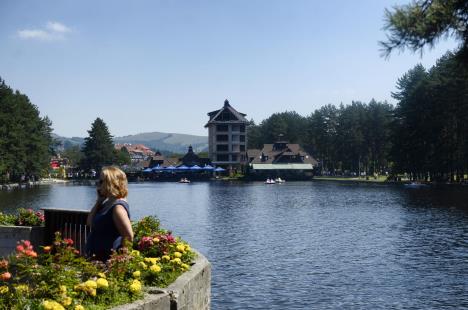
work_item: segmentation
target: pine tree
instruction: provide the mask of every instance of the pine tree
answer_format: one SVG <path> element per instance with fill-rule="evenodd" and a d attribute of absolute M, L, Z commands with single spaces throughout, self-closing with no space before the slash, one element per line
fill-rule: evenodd
<path fill-rule="evenodd" d="M 114 149 L 113 138 L 110 133 L 106 124 L 101 118 L 98 118 L 92 123 L 91 128 L 88 132 L 89 136 L 85 138 L 83 149 L 84 158 L 81 166 L 85 169 L 93 169 L 99 173 L 104 166 L 112 164 L 115 160 L 115 153 Z"/>

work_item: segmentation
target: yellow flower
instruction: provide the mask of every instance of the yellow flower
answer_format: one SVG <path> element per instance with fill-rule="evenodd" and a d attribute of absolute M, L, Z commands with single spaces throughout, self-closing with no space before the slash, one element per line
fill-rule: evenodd
<path fill-rule="evenodd" d="M 133 273 L 133 277 L 136 278 L 140 278 L 141 274 L 142 273 L 138 270 L 134 272 Z"/>
<path fill-rule="evenodd" d="M 63 306 L 69 306 L 72 302 L 72 298 L 70 297 L 66 297 L 61 301 L 63 302 L 61 302 Z"/>
<path fill-rule="evenodd" d="M 29 289 L 28 285 L 24 284 L 19 284 L 21 285 L 17 285 L 15 288 L 16 291 L 21 294 L 27 293 L 29 290 Z M 0 290 L 1 292 L 1 288 Z"/>
<path fill-rule="evenodd" d="M 47 310 L 63 310 L 65 309 L 62 305 L 55 301 L 51 300 L 44 300 L 42 303 L 43 308 Z"/>
<path fill-rule="evenodd" d="M 131 253 L 131 255 L 136 257 L 140 256 L 140 251 L 136 250 L 132 250 Z"/>
<path fill-rule="evenodd" d="M 159 259 L 160 258 L 151 257 L 147 257 L 143 260 L 145 260 L 145 262 L 153 264 L 156 264 Z"/>
<path fill-rule="evenodd" d="M 178 258 L 182 257 L 182 254 L 179 252 L 174 252 L 174 257 Z"/>
<path fill-rule="evenodd" d="M 174 258 L 174 259 L 170 261 L 173 263 L 181 264 L 182 262 L 180 258 Z"/>
<path fill-rule="evenodd" d="M 190 246 L 188 245 L 185 246 L 185 251 L 190 252 L 191 250 Z"/>
<path fill-rule="evenodd" d="M 105 280 L 106 276 L 105 273 L 100 272 L 99 274 L 98 272 L 98 275 L 100 278 L 104 278 Z"/>
<path fill-rule="evenodd" d="M 130 291 L 133 293 L 137 293 L 141 291 L 141 282 L 137 280 L 133 280 L 129 287 Z"/>
<path fill-rule="evenodd" d="M 60 285 L 59 288 L 61 293 L 64 294 L 67 292 L 67 287 L 64 285 Z"/>
<path fill-rule="evenodd" d="M 90 290 L 89 293 L 91 296 L 95 297 L 96 295 L 96 288 L 95 290 L 94 288 Z"/>
<path fill-rule="evenodd" d="M 182 244 L 178 244 L 176 247 L 177 250 L 181 252 L 184 252 L 185 250 L 185 246 Z"/>
<path fill-rule="evenodd" d="M 9 292 L 9 287 L 7 286 L 0 286 L 0 294 L 5 294 Z"/>
<path fill-rule="evenodd" d="M 153 273 L 157 273 L 161 271 L 161 267 L 158 265 L 152 265 L 150 268 L 150 269 Z"/>
<path fill-rule="evenodd" d="M 84 284 L 87 288 L 96 289 L 97 287 L 97 285 L 96 281 L 90 280 L 86 281 Z"/>
<path fill-rule="evenodd" d="M 74 309 L 75 310 L 85 310 L 85 308 L 81 305 L 76 305 Z"/>
<path fill-rule="evenodd" d="M 181 267 L 186 270 L 190 269 L 189 268 L 189 265 L 184 263 L 180 265 L 182 266 Z"/>
<path fill-rule="evenodd" d="M 166 255 L 163 255 L 162 258 L 162 260 L 166 260 L 169 261 L 170 260 L 170 256 Z"/>
<path fill-rule="evenodd" d="M 97 286 L 97 288 L 101 288 L 102 289 L 108 288 L 109 285 L 107 280 L 103 278 L 99 278 L 96 282 Z"/>
<path fill-rule="evenodd" d="M 160 241 L 159 238 L 155 237 L 154 239 L 153 237 L 153 242 L 158 243 Z"/>
<path fill-rule="evenodd" d="M 143 262 L 141 262 L 140 261 L 139 266 L 146 270 L 147 269 L 147 265 Z"/>

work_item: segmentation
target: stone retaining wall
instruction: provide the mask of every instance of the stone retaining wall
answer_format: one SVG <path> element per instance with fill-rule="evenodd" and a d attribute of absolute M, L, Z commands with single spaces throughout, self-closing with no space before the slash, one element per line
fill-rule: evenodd
<path fill-rule="evenodd" d="M 211 265 L 207 259 L 201 254 L 197 252 L 197 257 L 190 270 L 181 275 L 177 280 L 166 288 L 149 288 L 145 294 L 145 298 L 130 304 L 123 305 L 113 308 L 113 310 L 203 310 L 209 310 L 211 297 Z"/>
<path fill-rule="evenodd" d="M 23 240 L 30 240 L 33 246 L 36 251 L 40 250 L 40 246 L 44 245 L 44 238 L 45 228 L 37 226 L 38 227 L 24 226 L 0 226 L 0 257 L 5 257 L 9 255 L 14 252 L 18 241 Z"/>

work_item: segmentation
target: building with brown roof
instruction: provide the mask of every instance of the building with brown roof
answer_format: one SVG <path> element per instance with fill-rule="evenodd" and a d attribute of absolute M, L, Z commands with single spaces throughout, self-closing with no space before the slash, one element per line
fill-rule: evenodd
<path fill-rule="evenodd" d="M 132 163 L 137 163 L 137 162 L 150 160 L 151 157 L 155 155 L 155 152 L 153 151 L 148 147 L 142 144 L 135 144 L 125 143 L 123 144 L 115 144 L 115 149 L 120 150 L 124 149 L 129 153 Z"/>
<path fill-rule="evenodd" d="M 318 163 L 312 156 L 303 150 L 299 144 L 293 144 L 281 140 L 271 144 L 265 144 L 261 150 L 250 149 L 246 152 L 249 162 L 249 174 L 252 176 L 262 178 L 274 178 L 279 177 L 293 179 L 302 179 L 312 177 L 314 168 Z"/>
<path fill-rule="evenodd" d="M 245 155 L 247 142 L 247 128 L 248 120 L 245 118 L 246 114 L 238 112 L 230 105 L 228 100 L 225 100 L 224 105 L 221 109 L 213 111 L 208 113 L 209 121 L 204 127 L 208 129 L 209 153 L 209 157 L 213 164 L 217 166 L 222 166 L 228 169 L 240 168 L 240 166 L 247 163 L 247 159 Z"/>

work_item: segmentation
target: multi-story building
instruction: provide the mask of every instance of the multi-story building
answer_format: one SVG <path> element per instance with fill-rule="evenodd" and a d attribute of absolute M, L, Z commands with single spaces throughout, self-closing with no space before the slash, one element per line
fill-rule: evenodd
<path fill-rule="evenodd" d="M 209 157 L 214 165 L 221 166 L 230 170 L 238 169 L 243 165 L 247 163 L 246 153 L 247 139 L 247 123 L 246 114 L 238 112 L 230 105 L 228 100 L 225 100 L 224 105 L 221 109 L 214 111 L 208 113 L 209 121 L 204 127 L 208 129 Z"/>

